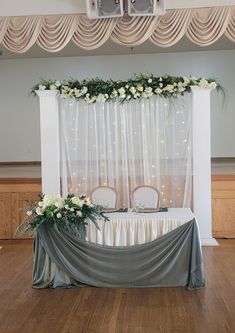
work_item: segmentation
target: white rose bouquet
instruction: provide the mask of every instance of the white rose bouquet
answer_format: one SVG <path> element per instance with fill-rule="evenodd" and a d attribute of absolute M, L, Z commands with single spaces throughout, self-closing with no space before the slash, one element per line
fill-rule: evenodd
<path fill-rule="evenodd" d="M 97 218 L 103 218 L 105 221 L 109 219 L 103 214 L 103 207 L 101 206 L 92 204 L 90 198 L 84 195 L 77 197 L 70 193 L 66 198 L 57 198 L 53 196 L 40 195 L 40 199 L 36 206 L 34 202 L 28 201 L 28 207 L 26 210 L 26 221 L 18 227 L 17 231 L 20 236 L 29 231 L 36 231 L 42 223 L 49 227 L 55 226 L 62 227 L 76 235 L 84 237 L 88 220 L 91 220 L 96 226 L 98 228 L 96 221 Z"/>

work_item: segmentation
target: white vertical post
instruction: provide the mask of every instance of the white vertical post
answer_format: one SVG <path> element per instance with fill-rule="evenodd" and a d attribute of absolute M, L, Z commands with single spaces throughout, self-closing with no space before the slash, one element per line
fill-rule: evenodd
<path fill-rule="evenodd" d="M 210 89 L 192 86 L 192 120 L 193 142 L 193 210 L 199 226 L 202 245 L 217 245 L 216 241 L 212 236 L 212 224 L 211 201 L 211 149 L 210 116 Z"/>
<path fill-rule="evenodd" d="M 39 91 L 35 91 L 39 97 L 40 107 L 40 123 L 41 145 L 41 162 L 42 184 L 42 193 L 46 195 L 54 195 L 56 196 L 61 194 L 60 183 L 60 149 L 59 126 L 59 113 L 58 100 L 59 92 L 56 90 L 51 90 Z"/>

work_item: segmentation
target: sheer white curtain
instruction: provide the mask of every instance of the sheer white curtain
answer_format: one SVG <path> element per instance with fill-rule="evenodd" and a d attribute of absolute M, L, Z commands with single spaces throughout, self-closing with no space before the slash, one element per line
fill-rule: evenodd
<path fill-rule="evenodd" d="M 98 102 L 91 104 L 71 99 L 61 99 L 62 180 L 62 191 L 64 196 L 68 192 L 78 194 L 84 193 L 89 194 L 94 187 L 107 185 L 113 187 L 118 191 L 118 207 L 127 207 L 131 206 L 130 192 L 137 186 L 146 184 L 156 187 L 160 192 L 160 205 L 170 207 L 190 207 L 192 187 L 191 182 L 192 178 L 191 161 L 192 157 L 191 146 L 191 97 L 189 93 L 176 98 L 166 99 L 154 96 L 148 99 L 134 100 L 121 104 L 117 102 Z"/>

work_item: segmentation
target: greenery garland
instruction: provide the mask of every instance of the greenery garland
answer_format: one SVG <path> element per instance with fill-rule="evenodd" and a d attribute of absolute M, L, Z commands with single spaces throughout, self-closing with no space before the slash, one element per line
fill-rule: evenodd
<path fill-rule="evenodd" d="M 156 77 L 152 74 L 145 75 L 143 74 L 137 74 L 133 79 L 129 79 L 125 81 L 119 81 L 109 80 L 105 81 L 99 78 L 81 80 L 71 79 L 62 83 L 56 80 L 42 80 L 32 88 L 32 92 L 35 96 L 37 90 L 58 90 L 63 98 L 74 98 L 77 100 L 84 100 L 89 103 L 112 101 L 118 101 L 122 102 L 134 99 L 147 98 L 151 97 L 153 94 L 167 98 L 191 92 L 191 86 L 198 86 L 204 88 L 223 90 L 220 84 L 211 78 L 199 78 L 192 76 L 188 77 L 184 76 L 175 76 L 165 75 L 160 77 Z"/>

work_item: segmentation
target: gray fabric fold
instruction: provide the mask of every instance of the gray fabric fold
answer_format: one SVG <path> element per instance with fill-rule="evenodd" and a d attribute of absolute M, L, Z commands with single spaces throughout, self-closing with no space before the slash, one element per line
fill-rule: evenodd
<path fill-rule="evenodd" d="M 149 243 L 134 246 L 122 247 L 115 247 L 99 245 L 82 240 L 77 238 L 63 229 L 55 227 L 49 229 L 42 224 L 37 232 L 34 247 L 33 288 L 59 287 L 88 286 L 103 287 L 169 287 L 184 286 L 190 290 L 204 287 L 204 273 L 200 241 L 196 221 L 193 219 L 178 228 L 159 238 Z"/>

